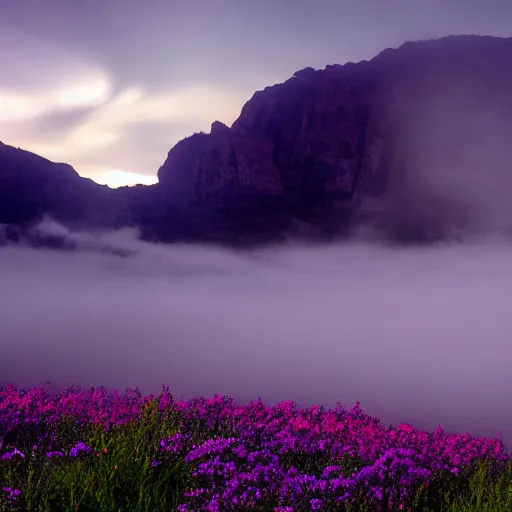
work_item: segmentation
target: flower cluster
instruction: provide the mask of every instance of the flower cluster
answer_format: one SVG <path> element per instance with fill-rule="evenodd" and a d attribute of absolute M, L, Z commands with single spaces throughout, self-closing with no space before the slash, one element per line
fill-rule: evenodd
<path fill-rule="evenodd" d="M 442 473 L 458 479 L 477 461 L 508 462 L 511 457 L 499 439 L 478 438 L 467 434 L 455 435 L 446 433 L 439 427 L 433 432 L 420 431 L 411 425 L 385 426 L 376 418 L 363 413 L 358 402 L 350 409 L 339 406 L 333 410 L 320 407 L 300 408 L 291 401 L 268 407 L 260 399 L 247 405 L 238 405 L 229 397 L 198 398 L 187 402 L 175 402 L 166 387 L 158 400 L 129 390 L 125 395 L 109 393 L 104 388 L 68 388 L 54 395 L 44 388 L 23 389 L 12 386 L 0 387 L 0 438 L 23 430 L 24 446 L 5 445 L 1 454 L 2 464 L 24 461 L 27 446 L 35 451 L 44 441 L 53 447 L 43 452 L 49 460 L 94 456 L 95 450 L 79 438 L 67 440 L 68 446 L 59 446 L 59 433 L 51 427 L 65 420 L 72 425 L 99 425 L 106 429 L 141 419 L 150 405 L 156 403 L 158 412 L 172 418 L 174 433 L 157 441 L 149 471 L 160 472 L 181 462 L 188 468 L 192 484 L 183 494 L 179 511 L 218 511 L 273 510 L 277 512 L 311 510 L 341 510 L 346 506 L 364 502 L 371 510 L 410 510 L 418 489 L 428 486 L 433 477 Z M 21 491 L 4 486 L 8 501 L 14 501 Z"/>
<path fill-rule="evenodd" d="M 3 492 L 7 493 L 7 500 L 11 502 L 11 503 L 15 502 L 17 498 L 21 495 L 21 491 L 17 489 L 13 489 L 9 487 L 3 487 Z"/>

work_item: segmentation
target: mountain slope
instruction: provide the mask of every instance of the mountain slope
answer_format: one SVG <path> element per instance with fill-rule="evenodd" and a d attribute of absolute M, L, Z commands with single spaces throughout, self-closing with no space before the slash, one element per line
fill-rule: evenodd
<path fill-rule="evenodd" d="M 285 82 L 255 93 L 231 128 L 213 129 L 211 135 L 195 135 L 175 145 L 159 172 L 159 179 L 170 195 L 186 196 L 192 203 L 221 205 L 226 202 L 244 202 L 248 196 L 280 197 L 294 216 L 313 222 L 319 209 L 326 215 L 340 219 L 341 212 L 348 212 L 351 224 L 356 217 L 368 216 L 389 235 L 400 238 L 427 239 L 441 237 L 457 229 L 472 227 L 483 229 L 500 229 L 510 223 L 510 149 L 512 142 L 512 39 L 472 36 L 453 36 L 437 40 L 407 43 L 395 50 L 387 49 L 369 62 L 330 66 L 323 70 L 304 69 Z"/>
<path fill-rule="evenodd" d="M 123 223 L 121 211 L 116 203 L 115 192 L 107 187 L 99 185 L 91 180 L 83 178 L 68 164 L 55 163 L 32 153 L 0 143 L 0 223 L 11 224 L 23 224 L 37 222 L 45 216 L 49 216 L 71 227 L 114 226 Z"/>

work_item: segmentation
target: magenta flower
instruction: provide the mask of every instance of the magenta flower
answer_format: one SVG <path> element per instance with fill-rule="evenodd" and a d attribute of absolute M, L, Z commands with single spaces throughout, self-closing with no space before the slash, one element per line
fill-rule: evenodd
<path fill-rule="evenodd" d="M 4 461 L 9 460 L 14 457 L 17 456 L 24 460 L 25 456 L 22 452 L 15 448 L 12 451 L 4 453 L 2 456 L 2 460 Z"/>

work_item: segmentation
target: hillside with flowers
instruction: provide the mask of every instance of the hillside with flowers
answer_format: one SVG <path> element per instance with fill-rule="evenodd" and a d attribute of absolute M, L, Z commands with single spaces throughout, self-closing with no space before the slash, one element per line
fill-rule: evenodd
<path fill-rule="evenodd" d="M 160 396 L 142 396 L 138 390 L 128 390 L 123 394 L 101 388 L 82 389 L 73 386 L 53 393 L 45 386 L 25 388 L 9 385 L 0 387 L 0 510 L 5 511 L 177 511 L 182 512 L 219 511 L 297 512 L 314 511 L 512 511 L 512 459 L 500 440 L 474 437 L 468 434 L 448 434 L 439 427 L 433 432 L 420 431 L 411 425 L 384 426 L 377 418 L 365 414 L 357 402 L 350 410 L 340 405 L 333 410 L 320 407 L 300 408 L 291 401 L 269 406 L 258 400 L 246 405 L 238 405 L 230 397 L 197 398 L 187 402 L 175 401 L 165 386 Z"/>

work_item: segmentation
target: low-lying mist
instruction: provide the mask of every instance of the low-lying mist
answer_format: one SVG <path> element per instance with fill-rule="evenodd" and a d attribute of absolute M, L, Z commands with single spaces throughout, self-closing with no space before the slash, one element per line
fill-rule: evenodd
<path fill-rule="evenodd" d="M 428 430 L 439 424 L 449 430 L 492 436 L 501 431 L 508 446 L 512 445 L 512 306 L 512 243 L 493 240 L 403 248 L 358 241 L 336 245 L 309 247 L 294 245 L 285 248 L 240 252 L 195 246 L 162 246 L 139 242 L 131 231 L 124 231 L 96 237 L 73 234 L 80 243 L 74 252 L 11 246 L 0 249 L 0 382 L 12 381 L 23 386 L 49 381 L 56 385 L 77 384 L 122 388 L 139 386 L 143 392 L 159 392 L 162 383 L 168 383 L 177 399 L 200 395 L 229 394 L 243 402 L 260 397 L 271 403 L 291 398 L 303 406 L 317 403 L 333 407 L 337 401 L 350 406 L 359 399 L 364 411 L 381 417 L 385 423 L 411 422 Z M 118 247 L 125 257 L 91 248 Z"/>

